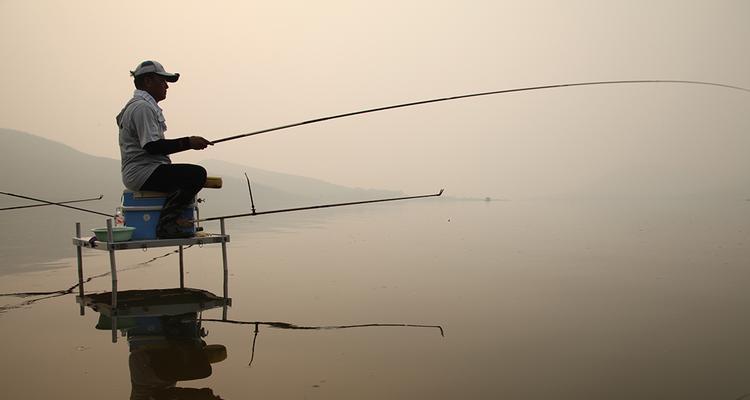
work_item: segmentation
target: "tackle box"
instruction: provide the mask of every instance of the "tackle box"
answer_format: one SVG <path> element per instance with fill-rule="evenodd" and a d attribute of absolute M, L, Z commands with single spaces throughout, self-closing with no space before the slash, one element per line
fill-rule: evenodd
<path fill-rule="evenodd" d="M 167 193 L 142 191 L 136 192 L 125 190 L 122 196 L 122 202 L 121 209 L 124 220 L 124 225 L 135 229 L 131 240 L 152 240 L 157 239 L 156 234 L 156 227 L 158 223 L 161 211 L 166 200 Z M 194 199 L 190 206 L 185 209 L 180 217 L 191 221 L 197 219 L 197 207 Z M 191 226 L 183 228 L 183 231 L 195 234 L 196 230 L 195 222 Z"/>

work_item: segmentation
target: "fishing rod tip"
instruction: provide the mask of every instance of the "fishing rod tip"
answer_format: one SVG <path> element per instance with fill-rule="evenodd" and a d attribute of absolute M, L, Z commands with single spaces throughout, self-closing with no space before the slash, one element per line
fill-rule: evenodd
<path fill-rule="evenodd" d="M 443 194 L 444 190 L 445 189 L 440 189 L 439 194 L 438 192 L 437 196 L 441 196 Z"/>

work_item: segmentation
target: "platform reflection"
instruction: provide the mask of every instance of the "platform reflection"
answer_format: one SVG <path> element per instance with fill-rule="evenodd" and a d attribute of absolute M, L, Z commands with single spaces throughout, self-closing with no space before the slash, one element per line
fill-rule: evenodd
<path fill-rule="evenodd" d="M 220 344 L 208 344 L 205 339 L 209 334 L 202 326 L 200 315 L 203 311 L 214 308 L 226 308 L 232 301 L 203 290 L 186 288 L 169 289 L 132 290 L 119 292 L 120 299 L 116 311 L 111 308 L 111 292 L 86 295 L 78 302 L 100 313 L 95 329 L 117 332 L 126 337 L 129 350 L 128 361 L 131 385 L 130 400 L 222 399 L 209 388 L 193 388 L 179 387 L 177 383 L 208 378 L 212 373 L 211 365 L 227 359 L 227 348 Z"/>

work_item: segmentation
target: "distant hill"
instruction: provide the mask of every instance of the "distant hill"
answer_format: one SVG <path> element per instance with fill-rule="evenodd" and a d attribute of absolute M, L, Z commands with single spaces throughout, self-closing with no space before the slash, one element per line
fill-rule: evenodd
<path fill-rule="evenodd" d="M 106 199 L 100 203 L 110 209 L 116 196 L 119 202 L 119 194 L 122 185 L 118 177 L 120 166 L 117 160 L 89 155 L 78 151 L 66 145 L 16 130 L 0 129 L 0 140 L 3 144 L 2 157 L 0 157 L 0 168 L 3 172 L 0 184 L 2 191 L 26 193 L 30 196 L 60 200 L 71 197 L 104 194 Z M 18 200 L 3 197 L 0 204 L 18 204 Z M 20 201 L 21 204 L 29 202 Z"/>
<path fill-rule="evenodd" d="M 120 160 L 93 156 L 76 150 L 66 145 L 20 131 L 0 128 L 0 141 L 3 145 L 0 160 L 0 190 L 55 201 L 104 195 L 100 201 L 77 204 L 77 206 L 111 214 L 119 204 L 123 188 L 120 177 Z M 346 187 L 311 178 L 278 173 L 216 160 L 209 160 L 202 163 L 211 176 L 222 176 L 225 187 L 219 190 L 206 189 L 198 196 L 209 200 L 200 206 L 203 217 L 233 213 L 248 212 L 250 208 L 246 181 L 243 175 L 246 171 L 252 182 L 253 194 L 258 211 L 323 203 L 357 200 L 399 195 L 398 191 L 372 190 Z M 69 238 L 74 234 L 74 222 L 81 222 L 85 228 L 104 226 L 104 217 L 52 206 L 12 211 L 0 211 L 0 220 L 4 229 L 0 230 L 0 248 L 4 257 L 4 265 L 0 265 L 0 275 L 30 263 L 70 256 L 74 254 Z M 29 204 L 33 202 L 0 195 L 0 207 Z"/>

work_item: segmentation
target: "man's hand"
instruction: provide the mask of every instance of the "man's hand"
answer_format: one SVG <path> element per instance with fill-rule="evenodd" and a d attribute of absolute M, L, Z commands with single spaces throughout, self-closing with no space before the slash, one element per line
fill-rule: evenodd
<path fill-rule="evenodd" d="M 190 136 L 189 138 L 190 144 L 190 148 L 196 150 L 200 150 L 205 149 L 208 145 L 212 146 L 214 144 L 213 143 L 202 137 L 196 136 Z"/>

